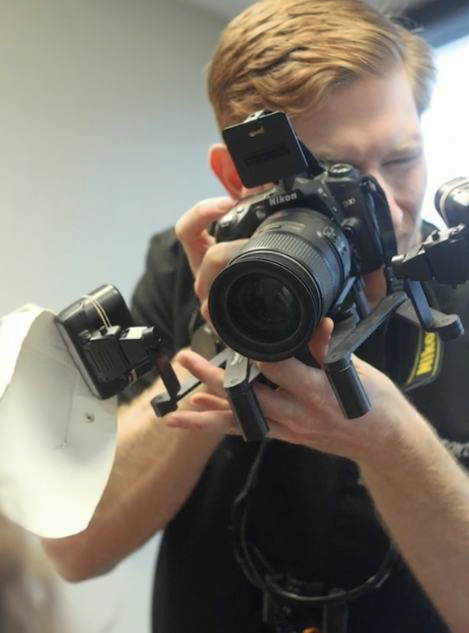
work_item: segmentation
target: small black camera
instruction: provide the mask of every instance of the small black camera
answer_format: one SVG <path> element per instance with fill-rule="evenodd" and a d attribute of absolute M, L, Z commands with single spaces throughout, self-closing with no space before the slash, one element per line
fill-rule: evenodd
<path fill-rule="evenodd" d="M 386 199 L 377 182 L 351 165 L 320 163 L 298 139 L 286 114 L 279 112 L 269 113 L 264 111 L 255 114 L 242 123 L 225 129 L 223 136 L 243 183 L 247 188 L 273 183 L 268 191 L 244 199 L 215 225 L 214 232 L 217 241 L 251 238 L 215 279 L 209 293 L 209 311 L 212 322 L 221 340 L 237 352 L 252 359 L 274 361 L 295 355 L 304 347 L 322 317 L 332 312 L 351 278 L 355 279 L 382 266 L 384 262 L 383 236 L 392 242 L 387 246 L 395 254 L 396 246 Z"/>

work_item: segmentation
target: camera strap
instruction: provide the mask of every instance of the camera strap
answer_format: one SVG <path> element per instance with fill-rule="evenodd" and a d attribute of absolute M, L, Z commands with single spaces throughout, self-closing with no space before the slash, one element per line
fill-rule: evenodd
<path fill-rule="evenodd" d="M 403 350 L 408 349 L 407 359 L 401 358 L 401 362 L 405 369 L 399 377 L 399 384 L 402 390 L 406 393 L 429 384 L 437 378 L 441 370 L 444 353 L 444 343 L 437 331 L 426 331 L 421 326 L 417 327 L 411 323 L 406 323 L 405 319 L 400 319 L 402 334 L 400 344 Z M 439 302 L 434 290 L 430 284 L 422 284 L 422 291 L 431 308 L 440 310 Z"/>
<path fill-rule="evenodd" d="M 437 332 L 426 332 L 420 327 L 418 331 L 413 365 L 407 377 L 402 383 L 401 387 L 404 392 L 408 392 L 412 390 L 430 383 L 437 378 L 441 370 L 444 353 L 444 347 L 441 339 Z M 422 288 L 430 306 L 438 309 L 440 308 L 438 299 L 434 290 L 430 284 L 424 283 Z M 422 224 L 422 236 L 426 239 L 433 231 L 436 227 L 425 221 Z"/>
<path fill-rule="evenodd" d="M 412 368 L 409 375 L 403 385 L 403 391 L 407 392 L 432 382 L 438 375 L 442 366 L 443 350 L 443 345 L 439 335 L 435 332 L 426 332 L 419 328 L 414 361 Z"/>

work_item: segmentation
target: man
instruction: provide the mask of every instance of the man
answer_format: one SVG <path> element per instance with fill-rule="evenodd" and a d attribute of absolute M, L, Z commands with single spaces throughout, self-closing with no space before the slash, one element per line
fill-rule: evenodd
<path fill-rule="evenodd" d="M 205 382 L 207 392 L 194 395 L 163 421 L 156 421 L 148 401 L 160 388 L 155 384 L 121 410 L 119 449 L 110 481 L 90 526 L 82 535 L 45 544 L 63 574 L 73 580 L 104 572 L 161 528 L 166 526 L 156 575 L 154 631 L 172 633 L 188 630 L 207 633 L 314 630 L 355 633 L 460 632 L 468 630 L 469 486 L 465 473 L 444 445 L 463 446 L 468 436 L 466 408 L 467 338 L 446 346 L 441 373 L 433 383 L 410 392 L 411 404 L 394 384 L 404 385 L 419 354 L 418 334 L 396 318 L 372 337 L 355 363 L 374 408 L 355 422 L 343 418 L 323 373 L 292 359 L 259 367 L 278 388 L 255 387 L 273 438 L 261 453 L 257 445 L 244 443 L 237 435 L 222 387 L 222 372 L 191 351 L 178 355 L 179 365 Z M 210 66 L 209 93 L 220 128 L 241 121 L 255 110 L 265 109 L 287 111 L 301 140 L 321 158 L 350 162 L 379 181 L 387 196 L 401 251 L 421 238 L 420 207 L 425 186 L 425 169 L 419 116 L 429 102 L 434 73 L 430 51 L 421 39 L 388 21 L 358 0 L 264 0 L 247 9 L 224 30 Z M 246 193 L 224 145 L 210 149 L 210 164 L 231 198 L 203 201 L 177 223 L 178 242 L 171 231 L 153 238 L 145 273 L 134 295 L 134 313 L 138 321 L 158 324 L 176 351 L 190 343 L 197 303 L 192 293 L 193 282 L 203 316 L 208 320 L 207 295 L 215 275 L 240 247 L 240 242 L 215 244 L 206 229 Z M 388 534 L 403 558 L 393 565 L 388 579 L 358 599 L 330 609 L 317 604 L 303 607 L 276 596 L 266 583 L 264 570 L 291 592 L 320 597 L 338 589 L 349 591 L 377 573 L 388 551 Z M 237 531 L 232 519 L 234 503 L 257 464 L 257 480 L 250 488 L 245 534 L 260 572 L 255 587 L 244 575 L 233 554 Z M 433 302 L 445 311 L 459 313 L 468 326 L 466 291 L 432 286 L 427 287 Z M 316 330 L 309 347 L 318 360 L 323 361 L 333 324 L 326 318 Z M 367 299 L 372 306 L 384 295 L 384 274 L 377 270 L 365 279 Z"/>

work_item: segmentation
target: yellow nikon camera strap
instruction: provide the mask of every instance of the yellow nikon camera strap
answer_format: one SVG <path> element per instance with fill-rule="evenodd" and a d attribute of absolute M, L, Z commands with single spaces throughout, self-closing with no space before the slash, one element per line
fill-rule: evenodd
<path fill-rule="evenodd" d="M 434 332 L 426 332 L 419 328 L 414 362 L 410 373 L 403 385 L 403 390 L 407 392 L 413 389 L 427 384 L 433 381 L 438 375 L 441 368 L 443 355 L 443 345 L 438 334 Z"/>

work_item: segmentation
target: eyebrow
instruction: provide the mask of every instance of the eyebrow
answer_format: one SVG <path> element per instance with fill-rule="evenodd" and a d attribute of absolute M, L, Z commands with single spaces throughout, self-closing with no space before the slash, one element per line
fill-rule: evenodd
<path fill-rule="evenodd" d="M 394 149 L 389 153 L 387 157 L 391 158 L 395 156 L 398 156 L 409 153 L 413 153 L 417 150 L 421 150 L 423 147 L 423 139 L 420 137 L 412 141 Z"/>
<path fill-rule="evenodd" d="M 401 145 L 394 148 L 388 153 L 386 154 L 385 159 L 389 160 L 407 153 L 412 153 L 423 148 L 423 135 L 420 133 L 413 136 L 410 140 L 405 142 Z M 346 157 L 350 150 L 344 151 L 341 157 L 329 153 L 327 149 L 323 152 L 319 151 L 313 152 L 316 157 L 323 161 L 330 163 L 349 162 L 353 165 L 356 160 L 351 159 L 352 154 L 350 154 L 350 159 Z"/>

